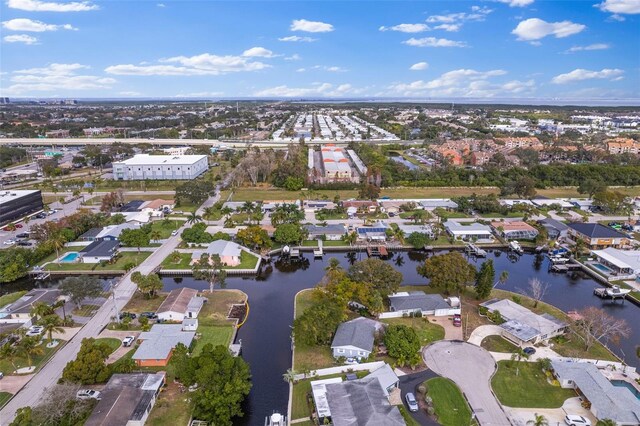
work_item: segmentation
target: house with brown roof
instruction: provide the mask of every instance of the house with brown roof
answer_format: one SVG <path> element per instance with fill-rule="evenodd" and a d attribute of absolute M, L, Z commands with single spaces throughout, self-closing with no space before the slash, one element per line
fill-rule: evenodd
<path fill-rule="evenodd" d="M 156 312 L 159 320 L 167 321 L 180 322 L 187 318 L 197 318 L 206 298 L 198 296 L 198 291 L 194 289 L 184 287 L 172 290 L 165 300 L 161 305 Z"/>
<path fill-rule="evenodd" d="M 144 208 L 156 210 L 172 210 L 175 205 L 175 200 L 155 199 L 156 200 L 149 201 L 140 206 Z"/>

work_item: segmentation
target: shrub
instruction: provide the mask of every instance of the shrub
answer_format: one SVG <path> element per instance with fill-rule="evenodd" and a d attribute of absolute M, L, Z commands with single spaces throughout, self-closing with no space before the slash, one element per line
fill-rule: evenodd
<path fill-rule="evenodd" d="M 480 306 L 478 309 L 479 314 L 482 316 L 487 316 L 488 312 L 488 308 L 484 307 L 485 306 Z"/>
<path fill-rule="evenodd" d="M 432 416 L 435 414 L 435 408 L 431 406 L 430 405 L 427 409 L 427 413 Z"/>
<path fill-rule="evenodd" d="M 522 300 L 520 296 L 514 295 L 512 297 L 513 302 L 518 303 L 516 304 L 521 304 Z"/>
<path fill-rule="evenodd" d="M 427 389 L 426 385 L 423 384 L 418 387 L 418 392 L 420 393 L 425 394 L 427 393 Z"/>

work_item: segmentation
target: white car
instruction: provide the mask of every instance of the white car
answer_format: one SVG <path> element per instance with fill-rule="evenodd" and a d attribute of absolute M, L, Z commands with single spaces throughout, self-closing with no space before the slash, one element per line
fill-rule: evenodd
<path fill-rule="evenodd" d="M 416 399 L 413 393 L 410 392 L 406 394 L 405 399 L 410 412 L 415 412 L 419 411 L 419 407 Z"/>
<path fill-rule="evenodd" d="M 44 330 L 45 329 L 41 326 L 31 326 L 28 330 L 26 334 L 26 336 L 39 336 L 43 334 Z"/>
<path fill-rule="evenodd" d="M 582 416 L 578 415 L 567 415 L 564 420 L 567 425 L 570 426 L 591 426 L 591 424 L 590 420 Z"/>
<path fill-rule="evenodd" d="M 98 391 L 86 389 L 81 389 L 76 393 L 76 397 L 79 399 L 96 399 L 96 400 L 100 399 L 100 392 Z"/>
<path fill-rule="evenodd" d="M 130 347 L 133 342 L 134 342 L 135 338 L 132 336 L 126 336 L 122 341 L 122 345 L 125 347 Z"/>
<path fill-rule="evenodd" d="M 174 236 L 178 235 L 178 231 L 176 230 L 175 230 L 171 232 L 171 235 Z"/>
<path fill-rule="evenodd" d="M 11 245 L 15 244 L 16 241 L 12 239 L 9 239 L 4 242 L 5 245 Z"/>

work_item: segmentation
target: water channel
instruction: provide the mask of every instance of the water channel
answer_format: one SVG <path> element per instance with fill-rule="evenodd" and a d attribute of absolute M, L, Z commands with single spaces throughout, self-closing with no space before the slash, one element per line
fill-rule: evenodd
<path fill-rule="evenodd" d="M 242 339 L 244 359 L 251 365 L 253 388 L 245 404 L 245 416 L 234 423 L 242 425 L 263 425 L 265 416 L 275 410 L 286 413 L 288 396 L 288 384 L 283 381 L 282 375 L 291 365 L 291 351 L 290 328 L 292 322 L 294 297 L 301 290 L 315 286 L 325 273 L 324 269 L 330 256 L 326 255 L 323 260 L 314 260 L 309 252 L 303 261 L 293 264 L 276 262 L 260 277 L 228 277 L 227 288 L 240 289 L 249 295 L 250 315 L 238 333 L 238 339 Z M 613 304 L 593 296 L 593 289 L 600 285 L 585 273 L 554 274 L 548 271 L 549 264 L 546 257 L 524 254 L 515 263 L 503 252 L 496 250 L 489 253 L 489 258 L 493 259 L 497 276 L 503 271 L 509 272 L 509 280 L 498 288 L 513 291 L 525 290 L 529 279 L 536 277 L 550 285 L 544 300 L 566 311 L 591 306 L 602 308 L 615 317 L 625 319 L 632 328 L 631 336 L 611 348 L 629 364 L 640 368 L 640 361 L 635 354 L 635 348 L 640 342 L 640 308 L 629 302 Z M 416 266 L 426 258 L 426 254 L 418 252 L 395 253 L 389 261 L 403 274 L 403 285 L 426 285 L 427 281 L 416 273 Z M 167 291 L 183 286 L 204 290 L 208 288 L 208 284 L 188 277 L 182 278 L 164 277 L 163 282 Z M 365 258 L 367 254 L 335 253 L 335 257 L 339 259 L 344 269 L 360 258 Z M 0 293 L 31 288 L 35 285 L 29 279 L 7 285 L 0 286 Z M 478 268 L 482 260 L 470 259 Z"/>

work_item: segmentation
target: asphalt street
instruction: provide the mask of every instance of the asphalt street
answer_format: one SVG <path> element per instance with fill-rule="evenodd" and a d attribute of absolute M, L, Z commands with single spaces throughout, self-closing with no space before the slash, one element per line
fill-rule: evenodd
<path fill-rule="evenodd" d="M 405 402 L 405 397 L 407 393 L 412 392 L 415 396 L 417 387 L 425 381 L 432 378 L 439 377 L 436 373 L 430 370 L 425 370 L 420 372 L 402 376 L 399 377 L 399 387 L 401 391 L 402 401 L 408 412 L 408 408 Z M 415 421 L 424 426 L 438 426 L 439 424 L 428 416 L 424 410 L 420 410 L 417 412 L 409 412 Z"/>

